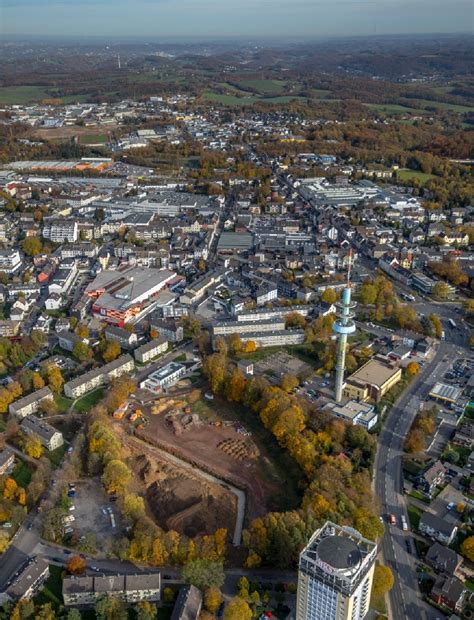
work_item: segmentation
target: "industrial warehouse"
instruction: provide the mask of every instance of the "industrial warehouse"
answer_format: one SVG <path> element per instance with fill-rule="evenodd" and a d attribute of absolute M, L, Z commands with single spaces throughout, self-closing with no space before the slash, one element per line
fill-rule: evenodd
<path fill-rule="evenodd" d="M 139 317 L 141 313 L 153 297 L 174 280 L 176 273 L 164 269 L 146 268 L 128 268 L 123 270 L 113 271 L 108 270 L 101 272 L 85 290 L 85 294 L 94 300 L 92 312 L 108 322 L 121 326 L 131 320 Z"/>

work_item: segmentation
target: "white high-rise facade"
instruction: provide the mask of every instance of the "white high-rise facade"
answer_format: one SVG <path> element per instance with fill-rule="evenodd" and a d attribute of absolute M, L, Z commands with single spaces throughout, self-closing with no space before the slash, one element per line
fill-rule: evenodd
<path fill-rule="evenodd" d="M 366 539 L 354 529 L 327 522 L 323 527 L 315 532 L 306 547 L 300 555 L 298 581 L 296 620 L 363 620 L 368 612 L 377 550 L 376 543 Z"/>

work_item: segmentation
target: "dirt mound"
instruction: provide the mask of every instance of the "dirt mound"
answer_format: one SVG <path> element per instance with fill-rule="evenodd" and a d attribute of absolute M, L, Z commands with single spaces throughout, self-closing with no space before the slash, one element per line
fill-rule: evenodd
<path fill-rule="evenodd" d="M 166 530 L 172 529 L 191 537 L 202 534 L 214 533 L 217 528 L 226 528 L 231 535 L 235 524 L 236 502 L 236 497 L 223 486 L 206 481 L 190 472 L 160 458 L 154 458 L 149 453 L 145 455 L 137 455 L 133 460 L 133 469 L 144 487 L 144 492 L 148 510 L 151 515 L 159 526 Z"/>

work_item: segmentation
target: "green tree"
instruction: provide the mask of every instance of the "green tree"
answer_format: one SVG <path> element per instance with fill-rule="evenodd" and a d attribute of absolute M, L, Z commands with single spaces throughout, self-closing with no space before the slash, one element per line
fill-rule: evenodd
<path fill-rule="evenodd" d="M 42 245 L 40 239 L 36 237 L 26 237 L 21 243 L 21 247 L 24 253 L 29 256 L 32 257 L 36 256 L 41 253 L 42 249 Z"/>
<path fill-rule="evenodd" d="M 442 324 L 440 318 L 435 314 L 433 313 L 429 315 L 429 319 L 433 326 L 435 336 L 439 339 L 441 337 L 443 329 Z"/>
<path fill-rule="evenodd" d="M 370 305 L 375 304 L 377 299 L 378 293 L 377 287 L 373 284 L 369 282 L 365 282 L 361 287 L 359 295 L 359 299 L 362 304 L 366 305 Z"/>
<path fill-rule="evenodd" d="M 336 291 L 332 288 L 328 288 L 322 293 L 321 298 L 321 300 L 326 303 L 330 304 L 334 304 L 337 301 L 338 297 Z"/>
<path fill-rule="evenodd" d="M 128 614 L 121 601 L 114 597 L 105 595 L 98 598 L 95 605 L 95 611 L 97 620 L 127 620 Z"/>
<path fill-rule="evenodd" d="M 72 353 L 74 357 L 78 362 L 82 363 L 86 361 L 92 357 L 93 353 L 89 346 L 85 343 L 81 341 L 76 341 L 73 346 Z"/>
<path fill-rule="evenodd" d="M 202 559 L 196 559 L 188 562 L 183 566 L 182 573 L 182 578 L 186 583 L 194 585 L 202 590 L 212 587 L 219 588 L 223 585 L 225 578 L 223 566 L 222 562 L 213 561 Z"/>
<path fill-rule="evenodd" d="M 450 295 L 450 289 L 449 285 L 444 282 L 437 282 L 434 286 L 432 292 L 432 294 L 436 297 L 440 299 L 448 299 Z"/>
<path fill-rule="evenodd" d="M 125 463 L 117 459 L 115 459 L 108 462 L 105 468 L 102 478 L 103 483 L 108 493 L 123 493 L 128 483 L 131 478 L 131 474 L 130 470 Z"/>
<path fill-rule="evenodd" d="M 67 616 L 66 615 L 67 620 L 81 620 L 81 614 L 78 609 L 74 608 L 71 608 L 73 609 L 69 610 Z"/>

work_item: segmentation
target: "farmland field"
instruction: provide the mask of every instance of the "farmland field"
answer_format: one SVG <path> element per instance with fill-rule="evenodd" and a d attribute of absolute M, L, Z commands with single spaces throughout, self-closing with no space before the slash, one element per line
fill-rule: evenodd
<path fill-rule="evenodd" d="M 238 83 L 245 88 L 253 89 L 263 94 L 277 94 L 282 92 L 286 86 L 286 82 L 278 80 L 258 79 L 249 79 L 245 80 L 242 80 Z"/>
<path fill-rule="evenodd" d="M 43 87 L 37 86 L 13 86 L 9 87 L 0 87 L 0 104 L 5 104 L 9 105 L 18 104 L 22 104 L 32 102 L 36 102 L 46 98 L 52 97 L 45 91 Z"/>
<path fill-rule="evenodd" d="M 253 96 L 249 96 L 239 97 L 231 95 L 221 94 L 211 92 L 207 92 L 203 95 L 206 100 L 225 105 L 235 105 L 233 106 L 251 105 L 260 100 L 260 99 L 257 95 Z"/>
<path fill-rule="evenodd" d="M 406 169 L 397 171 L 397 178 L 401 180 L 417 179 L 424 183 L 425 182 L 436 176 L 431 174 L 430 174 L 419 171 Z"/>
<path fill-rule="evenodd" d="M 368 104 L 363 104 L 368 107 L 379 112 L 390 114 L 423 114 L 425 110 L 413 108 L 396 104 L 374 104 L 370 103 Z"/>
<path fill-rule="evenodd" d="M 444 102 L 434 101 L 426 99 L 417 99 L 412 101 L 416 105 L 421 105 L 428 108 L 430 107 L 432 108 L 448 110 L 454 112 L 462 114 L 465 113 L 474 112 L 474 107 L 470 106 Z"/>
<path fill-rule="evenodd" d="M 106 134 L 86 134 L 79 136 L 79 142 L 84 145 L 99 144 L 105 144 L 108 138 Z"/>

